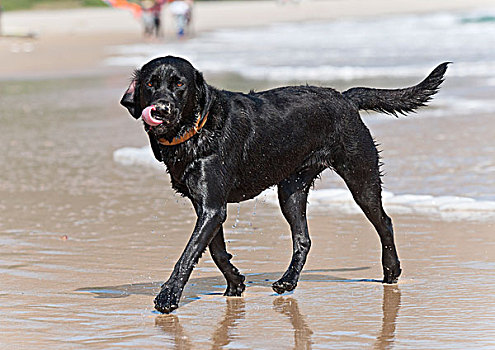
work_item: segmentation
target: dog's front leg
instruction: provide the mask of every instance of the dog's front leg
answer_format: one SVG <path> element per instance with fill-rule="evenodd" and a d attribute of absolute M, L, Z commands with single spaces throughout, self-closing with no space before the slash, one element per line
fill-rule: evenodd
<path fill-rule="evenodd" d="M 198 262 L 202 254 L 226 218 L 226 204 L 222 207 L 205 209 L 198 217 L 193 233 L 180 258 L 176 264 L 172 273 L 168 281 L 163 284 L 160 292 L 155 299 L 155 308 L 162 313 L 169 313 L 177 308 L 184 287 L 187 282 L 194 267 Z"/>
<path fill-rule="evenodd" d="M 219 229 L 226 219 L 226 202 L 210 191 L 208 189 L 208 182 L 199 181 L 205 183 L 205 186 L 201 186 L 195 181 L 199 196 L 194 200 L 198 218 L 192 235 L 174 269 L 168 281 L 163 284 L 160 292 L 155 299 L 155 308 L 162 313 L 169 313 L 177 308 L 184 287 L 187 282 L 194 267 L 198 262 L 201 256 Z"/>

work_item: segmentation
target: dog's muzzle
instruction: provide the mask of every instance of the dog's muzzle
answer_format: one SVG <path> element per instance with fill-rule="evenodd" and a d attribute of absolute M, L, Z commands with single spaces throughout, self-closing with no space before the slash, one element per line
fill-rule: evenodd
<path fill-rule="evenodd" d="M 151 126 L 157 126 L 163 124 L 164 122 L 169 123 L 168 119 L 172 116 L 173 109 L 171 103 L 156 102 L 158 103 L 149 106 L 145 108 L 142 112 L 141 117 L 145 123 Z"/>

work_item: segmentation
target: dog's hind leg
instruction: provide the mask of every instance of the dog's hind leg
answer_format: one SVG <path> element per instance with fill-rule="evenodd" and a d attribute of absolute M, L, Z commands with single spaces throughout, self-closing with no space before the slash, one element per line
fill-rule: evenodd
<path fill-rule="evenodd" d="M 244 281 L 245 277 L 239 271 L 230 261 L 232 255 L 227 252 L 224 237 L 223 229 L 221 226 L 217 233 L 209 245 L 209 249 L 213 260 L 224 276 L 227 282 L 227 288 L 224 294 L 226 296 L 240 296 L 245 289 Z"/>
<path fill-rule="evenodd" d="M 311 245 L 306 216 L 306 211 L 308 191 L 314 180 L 321 170 L 312 169 L 308 169 L 303 172 L 294 175 L 284 180 L 278 184 L 278 197 L 282 212 L 290 226 L 293 244 L 293 253 L 291 262 L 288 268 L 282 277 L 277 281 L 273 283 L 272 287 L 275 292 L 280 294 L 292 290 L 296 287 L 301 272 L 305 263 Z"/>
<path fill-rule="evenodd" d="M 355 201 L 360 207 L 368 219 L 373 225 L 378 233 L 381 241 L 382 251 L 383 283 L 396 283 L 401 272 L 400 264 L 394 241 L 394 235 L 392 222 L 385 212 L 382 205 L 380 172 L 378 162 L 378 156 L 374 143 L 371 148 L 367 148 L 367 152 L 358 156 L 354 159 L 348 159 L 345 164 L 334 165 L 334 169 L 344 180 L 352 194 Z"/>

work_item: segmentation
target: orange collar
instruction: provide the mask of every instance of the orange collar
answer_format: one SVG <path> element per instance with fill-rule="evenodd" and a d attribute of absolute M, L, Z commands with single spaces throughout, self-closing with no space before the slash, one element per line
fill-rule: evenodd
<path fill-rule="evenodd" d="M 159 138 L 158 141 L 161 144 L 165 146 L 170 146 L 179 144 L 185 142 L 198 133 L 205 124 L 206 123 L 209 112 L 207 112 L 205 116 L 203 118 L 199 115 L 193 127 L 183 135 L 180 137 L 176 136 L 172 141 L 169 141 L 164 138 Z"/>

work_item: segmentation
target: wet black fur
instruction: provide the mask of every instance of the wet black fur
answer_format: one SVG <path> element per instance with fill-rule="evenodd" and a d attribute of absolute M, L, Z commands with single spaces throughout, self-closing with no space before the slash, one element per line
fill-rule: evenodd
<path fill-rule="evenodd" d="M 155 117 L 169 122 L 156 127 L 145 125 L 155 157 L 166 164 L 174 189 L 191 200 L 198 217 L 192 236 L 169 278 L 154 301 L 157 310 L 168 313 L 177 308 L 184 287 L 194 267 L 207 247 L 227 282 L 226 296 L 240 296 L 245 289 L 244 278 L 230 261 L 231 256 L 226 250 L 222 225 L 226 219 L 227 203 L 240 202 L 254 197 L 267 188 L 276 184 L 282 213 L 290 225 L 293 241 L 293 256 L 289 267 L 280 280 L 273 283 L 273 288 L 278 294 L 295 289 L 311 244 L 306 219 L 306 203 L 309 189 L 317 176 L 326 168 L 331 168 L 344 179 L 356 202 L 376 229 L 381 239 L 384 283 L 397 283 L 401 270 L 394 242 L 392 223 L 382 207 L 379 156 L 375 143 L 359 114 L 359 109 L 372 110 L 393 114 L 400 113 L 404 114 L 426 104 L 442 82 L 448 63 L 441 64 L 422 82 L 410 88 L 392 90 L 363 88 L 354 88 L 342 93 L 330 88 L 307 86 L 290 86 L 249 94 L 219 90 L 207 84 L 200 73 L 188 61 L 175 57 L 168 56 L 152 60 L 136 73 L 121 102 L 135 118 L 139 118 L 143 109 L 151 104 L 172 106 L 172 112 L 158 111 Z M 198 117 L 207 115 L 208 120 L 201 132 L 182 144 L 174 146 L 163 146 L 158 143 L 157 138 L 171 139 L 186 132 Z"/>

